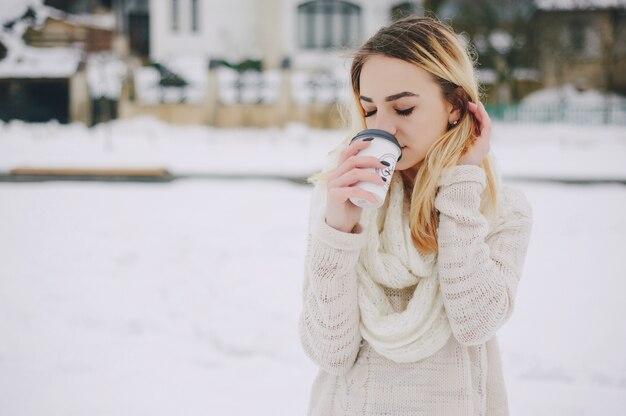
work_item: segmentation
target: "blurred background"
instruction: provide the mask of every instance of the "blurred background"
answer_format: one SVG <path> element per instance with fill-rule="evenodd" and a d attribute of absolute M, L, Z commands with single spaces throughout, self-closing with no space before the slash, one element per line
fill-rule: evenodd
<path fill-rule="evenodd" d="M 493 121 L 492 148 L 505 181 L 523 190 L 534 208 L 534 227 L 513 316 L 498 334 L 512 415 L 626 415 L 626 264 L 622 262 L 626 236 L 626 0 L 347 0 L 228 0 L 3 0 L 0 6 L 0 415 L 298 415 L 306 413 L 310 388 L 317 371 L 300 348 L 297 325 L 300 308 L 310 191 L 304 179 L 324 165 L 326 156 L 347 134 L 338 107 L 349 102 L 349 54 L 383 25 L 406 15 L 432 15 L 451 24 L 474 54 L 484 102 Z"/>
<path fill-rule="evenodd" d="M 346 54 L 389 21 L 411 14 L 434 15 L 450 23 L 476 54 L 479 79 L 483 86 L 484 98 L 495 118 L 510 121 L 576 121 L 626 124 L 622 94 L 626 94 L 626 58 L 624 1 L 617 0 L 480 0 L 437 0 L 402 2 L 395 0 L 325 1 L 267 0 L 262 1 L 154 0 L 8 0 L 4 2 L 2 34 L 0 38 L 0 119 L 5 120 L 80 122 L 89 126 L 105 121 L 147 115 L 172 123 L 209 125 L 219 127 L 270 127 L 298 121 L 314 127 L 331 128 L 340 126 L 336 103 L 348 100 Z"/>

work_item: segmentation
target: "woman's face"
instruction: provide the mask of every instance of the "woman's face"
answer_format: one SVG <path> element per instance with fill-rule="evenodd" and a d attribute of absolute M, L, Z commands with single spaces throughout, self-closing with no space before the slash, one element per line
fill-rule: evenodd
<path fill-rule="evenodd" d="M 379 55 L 368 57 L 362 68 L 360 76 L 360 102 L 365 112 L 366 128 L 384 130 L 394 135 L 402 147 L 402 157 L 395 170 L 404 170 L 414 167 L 423 160 L 432 144 L 446 132 L 448 124 L 457 119 L 459 114 L 444 98 L 440 87 L 428 72 L 400 59 Z"/>

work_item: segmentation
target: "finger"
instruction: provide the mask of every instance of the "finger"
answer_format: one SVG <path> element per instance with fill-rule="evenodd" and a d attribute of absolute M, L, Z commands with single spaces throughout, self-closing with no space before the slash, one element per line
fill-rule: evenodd
<path fill-rule="evenodd" d="M 328 200 L 338 204 L 342 204 L 349 200 L 349 199 L 353 197 L 365 199 L 374 203 L 379 201 L 378 197 L 372 193 L 363 189 L 359 187 L 351 186 L 352 187 L 337 188 L 333 188 L 328 190 Z"/>
<path fill-rule="evenodd" d="M 481 118 L 483 121 L 487 121 L 490 120 L 489 114 L 488 113 L 483 103 L 480 103 L 480 110 Z"/>
<path fill-rule="evenodd" d="M 384 185 L 386 181 L 382 178 L 376 173 L 366 170 L 356 168 L 343 175 L 328 182 L 328 188 L 334 187 L 339 188 L 350 186 L 362 181 L 372 183 L 376 185 Z"/>
<path fill-rule="evenodd" d="M 481 112 L 481 121 L 482 127 L 481 132 L 484 133 L 489 134 L 491 130 L 492 125 L 491 120 L 483 104 L 481 103 L 480 102 Z"/>
<path fill-rule="evenodd" d="M 471 102 L 469 102 L 468 108 L 471 110 L 478 122 L 482 124 L 483 116 L 482 112 L 481 111 L 481 107 L 482 103 L 475 104 Z"/>
<path fill-rule="evenodd" d="M 386 167 L 376 157 L 370 156 L 360 156 L 352 155 L 340 165 L 329 175 L 328 179 L 330 180 L 335 179 L 343 175 L 347 172 L 355 168 L 382 168 Z"/>
<path fill-rule="evenodd" d="M 348 145 L 341 153 L 339 160 L 339 164 L 341 164 L 351 156 L 355 155 L 361 150 L 367 147 L 371 144 L 371 141 L 361 140 L 356 140 Z"/>
<path fill-rule="evenodd" d="M 485 108 L 483 103 L 481 101 L 479 104 L 479 111 L 483 119 L 487 117 L 488 119 L 488 114 Z"/>
<path fill-rule="evenodd" d="M 481 132 L 481 136 L 490 136 L 492 128 L 491 122 L 489 121 L 484 123 Z"/>

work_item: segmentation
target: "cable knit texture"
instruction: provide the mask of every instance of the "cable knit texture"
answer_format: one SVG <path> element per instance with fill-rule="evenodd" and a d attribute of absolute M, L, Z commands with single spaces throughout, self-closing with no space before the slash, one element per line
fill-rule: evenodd
<path fill-rule="evenodd" d="M 448 169 L 441 175 L 435 205 L 439 213 L 438 243 L 439 252 L 428 271 L 430 275 L 416 278 L 416 284 L 393 284 L 394 276 L 371 276 L 376 286 L 377 295 L 384 295 L 376 309 L 390 320 L 409 310 L 419 282 L 431 280 L 435 276 L 451 334 L 442 345 L 419 360 L 391 360 L 382 346 L 380 351 L 364 337 L 362 316 L 370 314 L 359 306 L 364 286 L 357 270 L 363 267 L 360 256 L 371 247 L 368 232 L 365 210 L 359 227 L 347 234 L 328 226 L 325 221 L 326 188 L 318 185 L 312 195 L 309 222 L 309 232 L 302 297 L 303 303 L 299 324 L 301 343 L 306 354 L 320 369 L 312 387 L 308 414 L 312 416 L 349 415 L 446 415 L 509 415 L 496 332 L 510 317 L 528 243 L 532 220 L 531 206 L 521 192 L 507 185 L 501 186 L 498 215 L 491 222 L 480 212 L 481 194 L 486 184 L 485 174 L 481 167 L 465 165 Z M 378 223 L 388 232 L 406 235 L 407 217 L 401 220 Z M 394 251 L 381 243 L 379 256 Z M 415 316 L 415 322 L 424 321 L 424 316 Z M 401 215 L 409 215 L 404 207 Z"/>
<path fill-rule="evenodd" d="M 391 179 L 389 192 L 382 207 L 375 209 L 364 210 L 361 217 L 362 226 L 366 234 L 366 243 L 360 254 L 357 266 L 358 298 L 361 315 L 361 335 L 378 353 L 396 362 L 411 362 L 425 358 L 440 349 L 447 341 L 451 334 L 451 329 L 446 315 L 443 301 L 439 287 L 435 253 L 424 255 L 417 250 L 412 242 L 409 220 L 410 202 L 406 197 L 403 182 L 400 174 L 396 172 Z M 396 312 L 385 292 L 385 288 L 405 289 L 410 287 L 413 293 L 406 307 L 402 312 Z"/>

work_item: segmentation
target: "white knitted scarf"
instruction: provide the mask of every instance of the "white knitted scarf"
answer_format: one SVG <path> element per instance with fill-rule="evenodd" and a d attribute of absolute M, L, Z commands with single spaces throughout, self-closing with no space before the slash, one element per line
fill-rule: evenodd
<path fill-rule="evenodd" d="M 444 307 L 443 300 L 439 287 L 435 254 L 423 255 L 414 247 L 409 226 L 409 202 L 405 201 L 403 181 L 398 173 L 392 176 L 386 202 L 379 209 L 364 209 L 360 222 L 366 235 L 366 244 L 360 254 L 357 266 L 358 288 L 358 298 L 361 315 L 361 334 L 378 353 L 395 362 L 413 362 L 427 357 L 436 352 L 445 345 L 451 334 L 451 329 Z M 405 310 L 399 313 L 395 311 L 384 291 L 384 287 L 400 289 L 416 285 L 412 296 Z"/>

